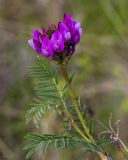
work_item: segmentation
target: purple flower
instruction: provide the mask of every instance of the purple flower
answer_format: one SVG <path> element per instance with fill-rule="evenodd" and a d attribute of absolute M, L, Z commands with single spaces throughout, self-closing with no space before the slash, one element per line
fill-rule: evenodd
<path fill-rule="evenodd" d="M 53 58 L 54 53 L 53 50 L 51 41 L 46 37 L 45 37 L 42 42 L 42 46 L 41 49 L 42 53 L 41 53 L 43 56 Z"/>
<path fill-rule="evenodd" d="M 69 41 L 71 37 L 71 32 L 70 34 L 69 29 L 63 22 L 59 22 L 58 25 L 58 29 L 61 33 L 65 42 L 68 42 Z"/>
<path fill-rule="evenodd" d="M 61 32 L 60 32 L 57 30 L 52 34 L 51 41 L 53 48 L 53 50 L 56 52 L 62 52 L 64 49 L 64 40 L 62 35 Z"/>
<path fill-rule="evenodd" d="M 65 14 L 62 22 L 58 22 L 58 26 L 57 26 L 53 24 L 49 25 L 47 29 L 42 29 L 42 32 L 39 32 L 37 29 L 33 30 L 33 38 L 29 40 L 28 39 L 28 43 L 38 54 L 42 55 L 47 58 L 51 58 L 57 62 L 59 63 L 63 63 L 64 61 L 69 59 L 73 53 L 74 53 L 76 44 L 78 44 L 80 40 L 82 34 L 82 30 L 80 22 L 74 20 L 70 15 L 66 14 Z"/>
<path fill-rule="evenodd" d="M 70 15 L 66 14 L 65 13 L 63 21 L 69 29 L 69 30 L 71 34 L 71 38 L 72 42 L 76 43 L 75 44 L 79 43 L 81 35 L 82 35 L 82 29 L 80 24 L 81 23 L 74 20 L 73 19 Z"/>
<path fill-rule="evenodd" d="M 43 40 L 43 36 L 39 31 L 35 29 L 34 31 L 33 29 L 33 39 L 28 40 L 29 45 L 35 50 L 36 50 L 36 52 L 40 54 L 41 52 L 41 44 L 42 46 L 41 41 Z"/>

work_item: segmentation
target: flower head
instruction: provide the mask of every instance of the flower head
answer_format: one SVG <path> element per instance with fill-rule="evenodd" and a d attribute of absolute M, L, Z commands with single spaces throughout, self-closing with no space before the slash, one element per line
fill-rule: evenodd
<path fill-rule="evenodd" d="M 63 63 L 65 60 L 69 59 L 74 52 L 75 50 L 75 46 L 80 40 L 82 34 L 82 30 L 80 22 L 74 20 L 69 14 L 65 14 L 63 19 L 62 22 L 58 22 L 58 24 L 57 26 L 53 24 L 48 26 L 48 29 L 42 29 L 42 32 L 39 32 L 36 28 L 33 32 L 33 38 L 29 40 L 28 39 L 28 43 L 37 53 L 38 54 L 43 55 L 44 57 L 53 59 L 54 60 L 59 63 Z"/>

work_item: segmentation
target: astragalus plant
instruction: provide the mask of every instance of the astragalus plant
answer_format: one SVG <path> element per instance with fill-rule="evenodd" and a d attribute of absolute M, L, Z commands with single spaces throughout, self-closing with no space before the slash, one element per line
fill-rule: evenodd
<path fill-rule="evenodd" d="M 68 63 L 70 63 L 70 59 L 75 52 L 75 47 L 80 41 L 82 34 L 82 28 L 80 22 L 76 21 L 69 15 L 65 13 L 63 20 L 56 25 L 49 25 L 47 29 L 42 29 L 40 33 L 37 29 L 33 30 L 33 38 L 27 41 L 28 43 L 37 54 L 37 64 L 31 67 L 30 74 L 33 78 L 36 96 L 33 101 L 26 115 L 27 121 L 28 122 L 32 120 L 38 127 L 38 123 L 43 115 L 48 112 L 56 111 L 61 118 L 64 129 L 64 133 L 59 135 L 39 134 L 35 134 L 33 133 L 26 136 L 29 139 L 30 143 L 25 149 L 27 153 L 26 160 L 37 150 L 42 147 L 42 152 L 47 153 L 48 148 L 51 147 L 57 151 L 57 150 L 65 148 L 78 147 L 83 150 L 97 153 L 97 158 L 104 160 L 109 160 L 112 158 L 104 150 L 101 142 L 97 142 L 94 138 L 92 131 L 92 127 L 91 122 L 86 113 L 84 109 L 84 106 L 80 98 L 76 93 L 72 84 L 73 74 L 69 74 Z M 60 75 L 64 78 L 65 84 L 60 87 L 59 80 Z M 58 72 L 55 70 L 52 63 L 60 68 Z"/>

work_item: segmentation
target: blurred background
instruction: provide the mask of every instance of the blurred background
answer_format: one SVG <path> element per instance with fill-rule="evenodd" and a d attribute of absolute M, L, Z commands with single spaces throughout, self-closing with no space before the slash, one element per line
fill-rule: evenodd
<path fill-rule="evenodd" d="M 27 132 L 40 132 L 40 130 L 35 128 L 33 124 L 25 125 L 25 113 L 28 109 L 33 96 L 34 96 L 33 87 L 31 79 L 28 75 L 28 67 L 36 61 L 36 56 L 33 50 L 28 45 L 26 41 L 32 37 L 32 30 L 36 28 L 40 29 L 41 26 L 45 27 L 50 23 L 57 23 L 57 20 L 62 19 L 64 13 L 67 12 L 71 14 L 75 18 L 81 22 L 84 34 L 83 35 L 80 43 L 77 47 L 76 52 L 72 58 L 69 65 L 71 70 L 76 72 L 74 83 L 78 92 L 81 96 L 87 107 L 91 117 L 100 120 L 104 124 L 108 126 L 108 122 L 111 112 L 113 116 L 112 120 L 113 125 L 116 120 L 120 120 L 120 136 L 124 143 L 128 145 L 128 78 L 128 0 L 19 0 L 0 0 L 0 160 L 25 160 L 25 155 L 23 148 L 25 141 L 24 137 Z M 50 154 L 43 159 L 52 160 L 64 160 L 79 159 L 80 150 L 74 153 L 75 149 L 72 149 Z M 42 128 L 41 132 L 53 133 L 59 130 L 55 116 L 51 116 L 42 120 Z M 95 122 L 95 137 L 104 130 L 96 120 Z M 107 147 L 108 151 L 112 154 L 114 159 L 118 160 L 118 154 L 115 149 Z M 42 153 L 38 152 L 32 158 L 32 160 L 42 160 Z M 91 158 L 80 157 L 84 160 L 90 160 Z"/>

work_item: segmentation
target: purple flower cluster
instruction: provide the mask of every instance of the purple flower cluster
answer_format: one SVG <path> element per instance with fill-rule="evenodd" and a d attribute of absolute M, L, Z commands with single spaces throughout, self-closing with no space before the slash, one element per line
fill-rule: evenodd
<path fill-rule="evenodd" d="M 53 24 L 48 27 L 48 29 L 42 29 L 42 30 L 41 34 L 37 29 L 33 30 L 33 39 L 28 40 L 29 45 L 39 54 L 44 56 L 45 57 L 50 58 L 60 63 L 62 63 L 68 56 L 68 58 L 72 55 L 75 50 L 75 46 L 78 42 L 79 43 L 81 35 L 82 35 L 82 30 L 80 22 L 74 20 L 70 15 L 66 14 L 65 14 L 62 22 L 58 22 L 58 26 L 53 25 Z"/>

